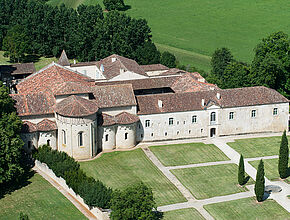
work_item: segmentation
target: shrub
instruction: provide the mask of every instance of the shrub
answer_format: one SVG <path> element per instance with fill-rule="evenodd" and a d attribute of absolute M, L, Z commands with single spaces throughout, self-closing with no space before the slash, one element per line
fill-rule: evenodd
<path fill-rule="evenodd" d="M 282 136 L 279 153 L 279 157 L 278 168 L 279 174 L 282 179 L 288 177 L 288 165 L 289 155 L 288 140 L 286 135 L 286 131 L 284 131 Z"/>
<path fill-rule="evenodd" d="M 108 11 L 117 10 L 121 10 L 125 8 L 125 5 L 123 0 L 103 0 L 103 3 L 105 7 Z"/>
<path fill-rule="evenodd" d="M 261 159 L 259 164 L 256 176 L 255 188 L 254 188 L 256 196 L 257 201 L 261 202 L 262 201 L 263 201 L 264 192 L 265 186 L 264 169 L 264 164 L 262 160 L 263 159 Z"/>

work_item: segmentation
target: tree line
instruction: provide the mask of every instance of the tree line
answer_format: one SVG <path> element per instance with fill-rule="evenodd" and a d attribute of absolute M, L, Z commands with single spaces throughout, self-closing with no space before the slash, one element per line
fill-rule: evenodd
<path fill-rule="evenodd" d="M 252 62 L 249 64 L 236 60 L 228 48 L 219 48 L 213 53 L 211 63 L 212 68 L 211 72 L 207 77 L 208 81 L 216 84 L 221 88 L 233 88 L 262 85 L 276 90 L 288 98 L 290 97 L 290 40 L 287 34 L 280 31 L 271 34 L 259 43 L 254 50 L 255 55 Z"/>
<path fill-rule="evenodd" d="M 12 62 L 20 62 L 24 60 L 24 56 L 28 54 L 34 54 L 42 56 L 53 56 L 58 57 L 63 49 L 66 50 L 68 57 L 75 58 L 81 61 L 92 61 L 101 59 L 114 53 L 136 60 L 140 64 L 146 64 L 159 63 L 163 60 L 167 61 L 168 53 L 162 54 L 158 51 L 152 40 L 151 30 L 145 19 L 136 19 L 117 11 L 111 11 L 104 14 L 100 5 L 89 6 L 83 5 L 79 5 L 76 9 L 68 8 L 64 4 L 59 7 L 54 7 L 44 3 L 43 1 L 23 0 L 0 0 L 0 49 L 5 51 L 6 56 L 9 56 Z"/>

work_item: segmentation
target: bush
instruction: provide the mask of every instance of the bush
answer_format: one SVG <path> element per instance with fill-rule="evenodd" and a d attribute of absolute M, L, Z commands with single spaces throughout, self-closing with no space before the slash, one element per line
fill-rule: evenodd
<path fill-rule="evenodd" d="M 108 11 L 117 10 L 121 10 L 125 8 L 125 5 L 123 0 L 103 0 L 103 3 L 105 7 Z"/>
<path fill-rule="evenodd" d="M 168 52 L 168 51 L 164 51 L 166 52 L 163 52 L 161 56 L 160 63 L 170 68 L 172 68 L 176 67 L 176 56 L 175 58 L 174 54 Z"/>
<path fill-rule="evenodd" d="M 97 206 L 97 207 L 106 208 L 109 206 L 110 198 L 111 200 L 112 189 L 107 187 L 100 181 L 88 176 L 81 170 L 78 162 L 64 152 L 60 152 L 56 150 L 52 150 L 49 146 L 45 145 L 39 147 L 37 151 L 34 156 L 39 161 L 47 164 L 50 169 L 52 169 L 56 176 L 64 178 L 68 186 L 73 189 L 75 193 L 79 195 L 83 198 L 85 203 L 90 207 Z"/>

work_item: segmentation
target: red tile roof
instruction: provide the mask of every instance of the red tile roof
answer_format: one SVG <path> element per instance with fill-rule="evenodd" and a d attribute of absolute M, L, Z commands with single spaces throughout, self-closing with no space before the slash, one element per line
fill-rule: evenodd
<path fill-rule="evenodd" d="M 181 112 L 186 111 L 201 110 L 207 107 L 201 105 L 203 98 L 206 105 L 210 102 L 214 102 L 223 108 L 234 107 L 251 106 L 267 104 L 280 103 L 286 103 L 290 101 L 276 91 L 272 89 L 260 86 L 257 87 L 252 87 L 232 89 L 228 89 L 215 91 L 211 90 L 207 91 L 191 92 L 184 93 L 164 94 L 149 95 L 141 96 L 137 96 L 137 101 L 139 109 L 138 114 L 154 114 L 168 112 Z M 162 106 L 161 109 L 158 105 L 158 100 L 162 101 Z M 217 93 L 220 93 L 221 97 L 220 99 L 217 99 Z"/>
<path fill-rule="evenodd" d="M 86 116 L 94 114 L 98 111 L 98 107 L 96 103 L 93 101 L 82 98 L 78 96 L 73 95 L 66 98 L 60 102 L 56 104 L 55 111 L 59 114 L 63 116 L 74 117 L 79 117 Z"/>
<path fill-rule="evenodd" d="M 123 125 L 132 124 L 139 121 L 140 120 L 138 116 L 136 115 L 131 114 L 127 112 L 122 112 L 118 114 L 114 116 L 113 116 L 103 113 L 100 116 L 98 120 L 99 121 L 99 125 L 104 126 L 109 126 L 117 124 Z"/>
<path fill-rule="evenodd" d="M 23 80 L 17 85 L 17 89 L 19 94 L 35 93 L 46 91 L 44 92 L 49 92 L 53 94 L 65 83 L 70 82 L 81 83 L 86 86 L 94 86 L 94 80 L 84 75 L 74 71 L 68 69 L 57 64 L 54 63 L 49 65 L 41 70 L 29 76 Z"/>
<path fill-rule="evenodd" d="M 52 121 L 48 119 L 43 119 L 41 122 L 37 123 L 37 130 L 40 131 L 50 131 L 57 130 L 57 127 L 56 122 Z"/>
<path fill-rule="evenodd" d="M 94 89 L 93 93 L 95 97 L 95 101 L 97 104 L 99 108 L 119 107 L 120 106 L 135 106 L 136 104 L 135 96 L 134 95 L 132 85 L 128 84 L 125 84 L 121 85 L 116 85 L 98 86 L 94 87 Z"/>
<path fill-rule="evenodd" d="M 23 121 L 22 127 L 21 129 L 21 133 L 27 133 L 36 132 L 37 130 L 37 125 L 28 121 Z"/>
<path fill-rule="evenodd" d="M 158 71 L 169 70 L 169 68 L 168 67 L 161 64 L 151 64 L 149 65 L 140 65 L 140 66 L 145 72 Z"/>
<path fill-rule="evenodd" d="M 64 82 L 54 91 L 54 95 L 61 95 L 78 94 L 85 94 L 92 93 L 93 90 L 91 86 L 88 86 L 82 83 L 78 82 Z"/>

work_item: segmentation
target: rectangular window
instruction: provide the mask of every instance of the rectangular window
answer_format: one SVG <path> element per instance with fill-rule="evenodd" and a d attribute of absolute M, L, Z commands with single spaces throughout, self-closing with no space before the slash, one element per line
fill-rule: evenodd
<path fill-rule="evenodd" d="M 106 134 L 105 137 L 105 141 L 108 141 L 108 134 Z"/>
<path fill-rule="evenodd" d="M 129 139 L 128 138 L 128 133 L 125 133 L 125 140 Z"/>
<path fill-rule="evenodd" d="M 169 125 L 173 125 L 173 118 L 169 118 Z"/>
<path fill-rule="evenodd" d="M 234 118 L 234 112 L 230 112 L 229 115 L 229 120 L 233 120 Z"/>
<path fill-rule="evenodd" d="M 79 147 L 83 146 L 83 132 L 79 132 L 78 135 L 78 141 Z"/>
<path fill-rule="evenodd" d="M 251 117 L 254 118 L 256 117 L 256 110 L 252 110 L 251 113 Z"/>
<path fill-rule="evenodd" d="M 192 123 L 197 123 L 197 116 L 195 115 L 193 116 L 192 117 Z"/>
<path fill-rule="evenodd" d="M 145 127 L 150 127 L 150 120 L 145 120 Z"/>
<path fill-rule="evenodd" d="M 278 115 L 278 108 L 274 108 L 273 111 L 273 115 Z"/>

